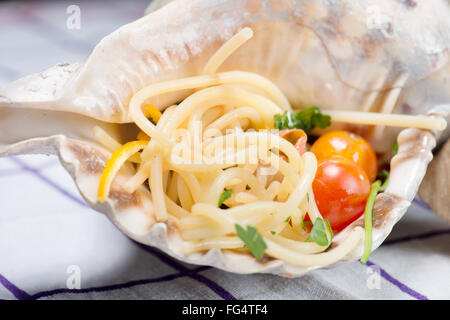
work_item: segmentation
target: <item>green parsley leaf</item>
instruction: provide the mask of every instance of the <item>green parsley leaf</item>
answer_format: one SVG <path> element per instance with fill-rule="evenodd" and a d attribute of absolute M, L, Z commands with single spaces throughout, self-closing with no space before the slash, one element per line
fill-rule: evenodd
<path fill-rule="evenodd" d="M 334 235 L 332 229 L 328 218 L 325 219 L 326 226 L 331 236 L 331 240 L 332 239 Z"/>
<path fill-rule="evenodd" d="M 384 191 L 386 188 L 389 181 L 389 177 L 390 175 L 389 171 L 385 170 L 383 170 L 377 174 L 377 178 L 382 179 L 384 179 L 384 181 L 380 187 L 380 190 L 378 191 Z"/>
<path fill-rule="evenodd" d="M 270 231 L 272 235 L 275 235 L 277 233 L 274 231 Z"/>
<path fill-rule="evenodd" d="M 307 231 L 306 230 L 306 226 L 313 226 L 313 223 L 310 221 L 302 221 L 302 226 L 303 230 Z"/>
<path fill-rule="evenodd" d="M 289 223 L 291 219 L 291 216 L 288 216 L 284 221 L 284 222 Z"/>
<path fill-rule="evenodd" d="M 321 246 L 327 246 L 329 243 L 327 236 L 326 229 L 324 222 L 321 218 L 317 218 L 314 223 L 313 227 L 311 230 L 309 237 L 315 242 Z"/>
<path fill-rule="evenodd" d="M 392 149 L 392 156 L 395 156 L 398 152 L 398 147 L 399 149 L 398 143 L 397 141 L 393 144 Z"/>
<path fill-rule="evenodd" d="M 255 257 L 258 259 L 262 258 L 267 247 L 266 243 L 259 233 L 256 228 L 251 226 L 247 226 L 247 231 L 241 226 L 235 223 L 235 227 L 238 237 L 244 241 L 245 245 Z"/>
<path fill-rule="evenodd" d="M 282 114 L 274 115 L 274 122 L 275 128 L 279 130 L 286 129 L 292 129 L 296 128 L 304 130 L 306 134 L 310 134 L 315 127 L 324 128 L 328 127 L 331 123 L 331 117 L 328 115 L 322 114 L 319 108 L 315 106 L 307 108 L 297 112 L 292 112 L 286 111 Z"/>
<path fill-rule="evenodd" d="M 218 206 L 220 208 L 224 202 L 225 201 L 231 197 L 232 193 L 232 189 L 228 189 L 226 190 L 221 194 L 219 199 Z"/>

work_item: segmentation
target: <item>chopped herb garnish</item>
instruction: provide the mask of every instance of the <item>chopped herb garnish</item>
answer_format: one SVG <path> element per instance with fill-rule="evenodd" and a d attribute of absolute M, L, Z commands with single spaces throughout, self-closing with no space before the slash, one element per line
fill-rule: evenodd
<path fill-rule="evenodd" d="M 330 234 L 331 238 L 332 239 L 334 235 L 332 229 L 328 218 L 325 219 L 326 226 Z"/>
<path fill-rule="evenodd" d="M 274 231 L 270 231 L 272 235 L 275 235 L 277 233 Z"/>
<path fill-rule="evenodd" d="M 393 144 L 392 149 L 392 156 L 395 156 L 398 152 L 398 146 L 399 148 L 398 143 L 397 141 Z"/>
<path fill-rule="evenodd" d="M 255 227 L 247 226 L 247 231 L 241 226 L 235 223 L 235 226 L 238 237 L 242 239 L 245 245 L 250 251 L 254 257 L 258 259 L 262 258 L 267 247 L 266 243 Z"/>
<path fill-rule="evenodd" d="M 284 221 L 284 222 L 289 223 L 291 219 L 291 216 L 288 216 Z"/>
<path fill-rule="evenodd" d="M 382 181 L 382 183 L 380 191 L 384 191 L 386 188 L 389 181 L 389 171 L 385 170 L 383 170 L 377 174 L 377 178 Z"/>
<path fill-rule="evenodd" d="M 220 196 L 218 203 L 218 207 L 220 208 L 225 201 L 230 198 L 232 193 L 232 189 L 228 189 L 224 191 Z"/>
<path fill-rule="evenodd" d="M 381 180 L 376 180 L 371 186 L 369 194 L 364 212 L 365 232 L 365 238 L 364 251 L 360 261 L 364 264 L 367 262 L 372 250 L 372 213 L 375 200 L 378 193 L 383 191 L 386 189 L 389 179 L 389 172 L 384 170 L 378 175 L 385 176 L 385 180 L 383 184 Z"/>
<path fill-rule="evenodd" d="M 321 218 L 317 218 L 314 223 L 310 233 L 309 238 L 321 246 L 326 246 L 330 243 L 329 242 L 326 231 L 325 223 L 324 222 Z"/>
<path fill-rule="evenodd" d="M 293 129 L 295 128 L 304 130 L 306 134 L 310 135 L 312 131 L 316 126 L 323 129 L 329 126 L 331 122 L 331 117 L 328 115 L 322 114 L 319 108 L 315 106 L 307 108 L 297 112 L 292 112 L 286 111 L 282 114 L 274 115 L 275 128 L 280 130 L 285 129 Z"/>
<path fill-rule="evenodd" d="M 310 221 L 302 221 L 302 226 L 303 230 L 307 231 L 306 230 L 306 226 L 313 226 L 313 223 Z"/>

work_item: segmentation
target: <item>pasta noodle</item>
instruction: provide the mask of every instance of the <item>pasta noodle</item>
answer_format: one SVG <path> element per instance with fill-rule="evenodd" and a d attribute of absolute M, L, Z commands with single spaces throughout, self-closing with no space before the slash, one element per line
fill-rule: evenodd
<path fill-rule="evenodd" d="M 235 225 L 251 225 L 256 227 L 267 245 L 266 255 L 297 265 L 307 267 L 328 265 L 337 261 L 353 250 L 362 241 L 363 233 L 361 228 L 356 228 L 339 245 L 329 249 L 333 235 L 327 230 L 328 245 L 324 246 L 306 240 L 308 232 L 302 228 L 304 219 L 307 213 L 312 223 L 322 217 L 316 205 L 311 186 L 316 173 L 317 161 L 313 153 L 299 151 L 293 144 L 272 131 L 274 115 L 292 110 L 285 95 L 270 80 L 253 73 L 240 71 L 216 72 L 227 58 L 253 35 L 252 29 L 244 28 L 220 48 L 205 65 L 203 75 L 152 84 L 138 91 L 131 99 L 129 106 L 130 116 L 141 131 L 139 137 L 149 137 L 151 140 L 140 140 L 121 145 L 99 128 L 95 130 L 95 136 L 108 149 L 115 152 L 103 174 L 99 189 L 99 200 L 105 202 L 113 178 L 125 161 L 132 160 L 139 164 L 136 174 L 125 184 L 126 191 L 133 192 L 148 179 L 154 208 L 154 215 L 157 221 L 177 220 L 183 239 L 183 250 L 184 254 L 216 248 L 242 251 L 244 243 L 236 234 Z M 440 120 L 420 117 L 366 113 L 329 110 L 332 120 L 375 125 L 415 126 L 431 129 L 444 126 Z M 147 99 L 158 95 L 186 89 L 196 90 L 177 105 L 169 107 L 162 114 L 154 107 L 146 104 Z M 222 199 L 225 192 L 229 192 L 228 196 Z M 228 208 L 220 208 L 224 203 Z"/>

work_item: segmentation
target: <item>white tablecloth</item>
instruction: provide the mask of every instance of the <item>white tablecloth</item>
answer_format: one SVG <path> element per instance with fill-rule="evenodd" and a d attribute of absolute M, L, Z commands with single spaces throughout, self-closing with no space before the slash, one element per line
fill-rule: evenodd
<path fill-rule="evenodd" d="M 368 266 L 355 262 L 334 269 L 314 271 L 299 279 L 288 279 L 267 275 L 237 275 L 206 267 L 193 266 L 178 262 L 155 249 L 140 246 L 123 235 L 101 214 L 89 208 L 81 198 L 73 182 L 54 157 L 39 156 L 0 158 L 0 299 L 81 299 L 85 298 L 128 299 L 441 299 L 450 299 L 450 226 L 438 218 L 422 204 L 415 202 L 405 216 L 395 227 L 388 240 L 372 254 Z M 99 40 L 118 27 L 143 15 L 147 1 L 79 1 L 81 12 L 81 30 L 66 29 L 67 7 L 73 2 L 0 2 L 0 86 L 27 74 L 40 71 L 59 62 L 84 60 Z M 71 289 L 72 279 L 79 279 L 80 289 Z"/>

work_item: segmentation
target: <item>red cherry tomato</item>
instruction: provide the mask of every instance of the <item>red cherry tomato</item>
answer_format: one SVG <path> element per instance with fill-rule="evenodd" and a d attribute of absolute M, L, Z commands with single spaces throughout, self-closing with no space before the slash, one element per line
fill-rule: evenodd
<path fill-rule="evenodd" d="M 351 161 L 339 156 L 336 156 L 319 163 L 316 175 L 312 185 L 315 198 L 318 208 L 323 217 L 328 219 L 333 230 L 340 231 L 357 218 L 363 213 L 370 189 L 370 182 L 364 170 L 359 166 Z"/>
<path fill-rule="evenodd" d="M 338 155 L 356 163 L 364 169 L 370 181 L 373 182 L 376 177 L 378 169 L 376 155 L 373 149 L 367 141 L 358 135 L 344 131 L 330 131 L 319 138 L 313 145 L 311 151 L 316 155 L 318 162 L 330 158 L 331 156 Z"/>

